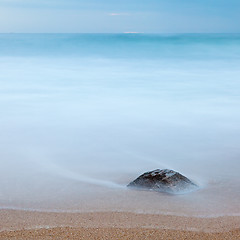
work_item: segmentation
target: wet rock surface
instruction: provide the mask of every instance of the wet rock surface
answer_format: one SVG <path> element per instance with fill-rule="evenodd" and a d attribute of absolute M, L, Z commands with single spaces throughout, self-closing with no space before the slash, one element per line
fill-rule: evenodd
<path fill-rule="evenodd" d="M 162 192 L 173 193 L 173 194 L 189 192 L 198 189 L 198 186 L 189 179 L 181 174 L 175 171 L 167 169 L 159 170 L 161 169 L 155 169 L 157 170 L 150 171 L 145 173 L 141 175 L 136 179 L 127 185 L 129 187 L 134 188 L 138 188 L 152 190 Z"/>

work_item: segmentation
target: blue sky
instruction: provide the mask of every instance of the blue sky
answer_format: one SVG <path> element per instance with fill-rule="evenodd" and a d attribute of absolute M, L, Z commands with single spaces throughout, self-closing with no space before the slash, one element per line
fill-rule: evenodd
<path fill-rule="evenodd" d="M 156 33 L 211 32 L 240 32 L 240 0 L 0 0 L 0 32 L 97 32 L 110 33 L 133 32 Z"/>

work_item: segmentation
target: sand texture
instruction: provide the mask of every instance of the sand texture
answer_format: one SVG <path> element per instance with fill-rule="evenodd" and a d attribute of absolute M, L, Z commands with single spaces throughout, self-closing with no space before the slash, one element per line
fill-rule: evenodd
<path fill-rule="evenodd" d="M 170 240 L 174 239 L 179 240 L 186 239 L 200 239 L 205 240 L 209 239 L 216 240 L 225 240 L 229 239 L 240 240 L 240 234 L 238 230 L 222 233 L 208 233 L 188 231 L 166 230 L 149 229 L 135 228 L 128 229 L 124 228 L 78 228 L 62 227 L 57 228 L 47 229 L 23 230 L 9 232 L 7 231 L 1 232 L 0 239 L 58 239 L 109 239 L 134 239 L 138 240 L 145 239 L 159 239 Z"/>
<path fill-rule="evenodd" d="M 215 239 L 219 240 L 224 239 L 240 239 L 240 217 L 196 218 L 190 217 L 170 216 L 164 215 L 142 214 L 113 212 L 77 213 L 54 213 L 31 211 L 7 210 L 0 210 L 0 239 Z"/>

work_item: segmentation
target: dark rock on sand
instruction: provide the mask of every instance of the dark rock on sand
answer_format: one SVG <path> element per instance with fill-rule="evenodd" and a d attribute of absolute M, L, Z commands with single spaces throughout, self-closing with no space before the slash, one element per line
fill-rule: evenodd
<path fill-rule="evenodd" d="M 183 193 L 195 190 L 199 187 L 198 186 L 186 177 L 175 171 L 167 169 L 163 169 L 163 170 L 158 169 L 153 171 L 147 172 L 143 174 L 133 181 L 127 185 L 128 187 L 139 188 L 157 191 L 161 192 L 174 193 Z"/>

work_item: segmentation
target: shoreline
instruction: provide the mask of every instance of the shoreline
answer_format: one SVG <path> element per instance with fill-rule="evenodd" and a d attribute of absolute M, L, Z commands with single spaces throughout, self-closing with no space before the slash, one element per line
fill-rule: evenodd
<path fill-rule="evenodd" d="M 117 239 L 174 239 L 174 237 L 181 236 L 177 239 L 240 239 L 240 216 L 228 216 L 212 218 L 207 218 L 185 217 L 155 214 L 140 214 L 125 212 L 102 212 L 80 213 L 46 212 L 15 210 L 0 210 L 0 239 L 116 239 L 116 236 L 121 237 Z"/>
<path fill-rule="evenodd" d="M 206 219 L 213 219 L 227 217 L 240 217 L 240 213 L 235 213 L 223 214 L 225 213 L 220 214 L 216 213 L 217 214 L 206 214 L 208 215 L 194 213 L 192 214 L 182 214 L 171 212 L 166 212 L 158 213 L 160 212 L 153 213 L 131 210 L 104 210 L 91 210 L 93 211 L 87 210 L 81 210 L 77 209 L 73 210 L 67 209 L 51 209 L 45 208 L 47 209 L 37 208 L 31 208 L 11 207 L 0 207 L 0 212 L 3 211 L 15 211 L 24 212 L 43 213 L 47 213 L 68 214 L 88 214 L 99 213 L 97 214 L 104 213 L 113 213 L 122 214 L 126 213 L 126 214 L 147 215 L 155 215 L 180 217 Z"/>

